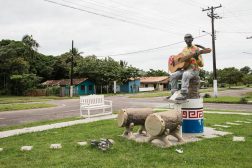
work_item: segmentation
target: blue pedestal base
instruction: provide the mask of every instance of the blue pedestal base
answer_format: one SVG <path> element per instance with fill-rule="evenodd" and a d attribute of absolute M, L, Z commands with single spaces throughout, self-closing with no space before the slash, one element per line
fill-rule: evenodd
<path fill-rule="evenodd" d="M 185 133 L 203 133 L 204 129 L 204 121 L 203 119 L 191 120 L 193 119 L 189 120 L 183 119 L 182 128 L 182 132 Z"/>

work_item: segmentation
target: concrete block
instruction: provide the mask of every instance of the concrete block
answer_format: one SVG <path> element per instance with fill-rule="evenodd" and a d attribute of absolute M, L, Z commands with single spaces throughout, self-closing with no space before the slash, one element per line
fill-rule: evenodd
<path fill-rule="evenodd" d="M 245 137 L 240 137 L 234 136 L 233 139 L 233 141 L 236 141 L 241 142 L 239 141 L 244 142 L 245 141 Z"/>
<path fill-rule="evenodd" d="M 34 146 L 22 146 L 20 150 L 23 151 L 31 151 L 33 147 Z"/>
<path fill-rule="evenodd" d="M 50 147 L 52 149 L 61 149 L 62 147 L 62 145 L 60 144 L 51 144 Z"/>
<path fill-rule="evenodd" d="M 83 141 L 85 142 L 77 142 L 78 145 L 83 146 L 87 145 L 87 142 Z"/>

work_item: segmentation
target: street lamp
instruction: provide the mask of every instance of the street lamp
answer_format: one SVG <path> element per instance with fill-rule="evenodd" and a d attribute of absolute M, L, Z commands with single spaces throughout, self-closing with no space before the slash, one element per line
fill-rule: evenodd
<path fill-rule="evenodd" d="M 201 31 L 212 36 L 212 34 L 203 30 Z"/>

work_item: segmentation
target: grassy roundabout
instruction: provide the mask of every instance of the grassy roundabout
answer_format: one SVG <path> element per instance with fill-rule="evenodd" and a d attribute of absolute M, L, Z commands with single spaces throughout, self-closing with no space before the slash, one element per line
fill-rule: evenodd
<path fill-rule="evenodd" d="M 237 136 L 245 136 L 246 142 L 232 142 L 232 135 L 211 139 L 207 139 L 202 141 L 173 147 L 166 149 L 157 148 L 149 144 L 141 144 L 124 139 L 118 135 L 122 134 L 123 129 L 117 127 L 116 120 L 107 120 L 84 124 L 64 128 L 51 130 L 38 133 L 27 134 L 1 139 L 0 140 L 0 147 L 5 148 L 0 154 L 0 162 L 1 168 L 8 167 L 100 167 L 137 167 L 141 168 L 158 167 L 162 168 L 165 167 L 251 167 L 252 149 L 251 151 L 252 139 L 252 124 L 244 124 L 240 126 L 233 126 L 229 128 L 223 128 L 221 129 L 230 132 Z M 205 125 L 210 126 L 217 124 L 222 124 L 227 121 L 232 122 L 239 120 L 252 120 L 252 116 L 231 115 L 209 114 L 205 114 Z M 79 141 L 87 141 L 101 138 L 111 138 L 115 141 L 115 145 L 111 150 L 104 152 L 89 146 L 80 147 L 75 143 Z M 64 148 L 57 150 L 49 149 L 49 145 L 53 143 L 61 143 Z M 25 152 L 20 151 L 20 147 L 24 145 L 32 145 L 34 150 Z M 175 152 L 175 148 L 183 148 L 184 152 L 182 155 Z"/>

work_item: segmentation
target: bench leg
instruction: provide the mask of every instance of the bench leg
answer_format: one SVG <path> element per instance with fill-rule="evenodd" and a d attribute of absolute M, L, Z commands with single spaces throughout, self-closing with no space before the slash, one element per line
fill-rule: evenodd
<path fill-rule="evenodd" d="M 90 119 L 90 109 L 88 109 L 88 116 Z"/>

